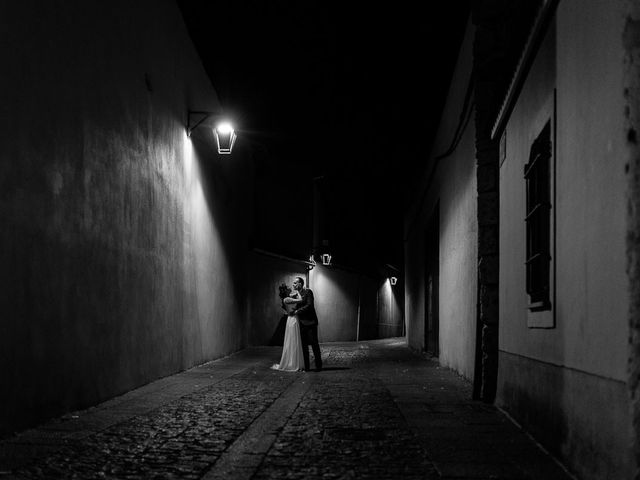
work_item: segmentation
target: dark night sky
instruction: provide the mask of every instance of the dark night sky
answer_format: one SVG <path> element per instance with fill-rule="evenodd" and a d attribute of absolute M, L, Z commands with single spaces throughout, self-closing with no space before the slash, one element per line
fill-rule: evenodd
<path fill-rule="evenodd" d="M 263 181 L 262 192 L 273 186 L 271 212 L 277 212 L 293 196 L 311 192 L 312 178 L 322 176 L 332 248 L 337 262 L 358 267 L 375 256 L 381 263 L 402 264 L 402 219 L 405 182 L 428 154 L 469 12 L 469 1 L 381 3 L 277 0 L 217 2 L 198 0 L 181 0 L 179 4 L 191 35 L 226 112 L 233 116 L 239 129 L 238 142 L 248 141 L 262 152 L 257 167 L 259 181 Z M 285 208 L 295 228 L 280 229 L 285 236 L 272 234 L 268 220 L 256 226 L 255 246 L 298 257 L 309 249 L 311 221 L 299 222 L 299 208 Z M 269 179 L 289 178 L 288 187 L 278 186 Z M 309 240 L 290 244 L 291 233 Z"/>

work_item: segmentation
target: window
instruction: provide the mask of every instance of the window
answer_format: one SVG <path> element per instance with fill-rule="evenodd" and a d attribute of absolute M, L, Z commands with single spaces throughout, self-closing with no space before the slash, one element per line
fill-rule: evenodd
<path fill-rule="evenodd" d="M 526 291 L 529 299 L 528 306 L 529 311 L 551 310 L 551 304 L 550 296 L 551 288 L 551 162 L 552 158 L 551 131 L 550 121 L 548 121 L 532 145 L 529 157 L 529 162 L 525 164 L 524 175 L 526 182 Z"/>

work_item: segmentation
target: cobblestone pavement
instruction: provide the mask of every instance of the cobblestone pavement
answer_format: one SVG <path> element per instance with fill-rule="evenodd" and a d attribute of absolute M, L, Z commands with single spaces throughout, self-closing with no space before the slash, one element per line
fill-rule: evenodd
<path fill-rule="evenodd" d="M 407 349 L 402 338 L 377 341 L 321 345 L 325 369 L 321 372 L 292 373 L 269 370 L 281 354 L 277 347 L 253 348 L 150 384 L 85 411 L 74 412 L 0 442 L 0 480 L 11 479 L 349 479 L 568 479 L 572 478 L 496 408 L 471 400 L 471 385 L 456 374 Z"/>

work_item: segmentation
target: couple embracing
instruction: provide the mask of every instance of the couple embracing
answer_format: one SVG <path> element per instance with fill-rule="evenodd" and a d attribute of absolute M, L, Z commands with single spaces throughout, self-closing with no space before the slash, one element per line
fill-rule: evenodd
<path fill-rule="evenodd" d="M 280 363 L 273 365 L 272 369 L 291 371 L 309 370 L 309 355 L 308 346 L 311 346 L 314 354 L 316 371 L 322 370 L 322 363 L 317 333 L 318 320 L 314 305 L 314 299 L 313 292 L 309 289 L 304 287 L 304 280 L 300 277 L 296 277 L 293 283 L 293 291 L 283 283 L 279 288 L 279 295 L 282 300 L 282 306 L 288 315 L 286 324 L 282 355 Z"/>

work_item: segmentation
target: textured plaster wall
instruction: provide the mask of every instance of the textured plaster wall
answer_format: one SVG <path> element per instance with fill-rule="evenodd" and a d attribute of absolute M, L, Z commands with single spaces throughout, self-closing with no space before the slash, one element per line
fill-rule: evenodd
<path fill-rule="evenodd" d="M 316 308 L 319 319 L 318 335 L 321 342 L 339 342 L 393 337 L 402 335 L 403 312 L 399 302 L 400 282 L 392 290 L 388 280 L 378 281 L 352 271 L 318 265 L 310 273 L 310 284 L 316 299 Z"/>
<path fill-rule="evenodd" d="M 628 416 L 627 400 L 623 392 L 627 374 L 628 297 L 625 270 L 625 171 L 622 75 L 622 29 L 621 2 L 588 2 L 565 0 L 559 4 L 556 19 L 546 36 L 507 126 L 507 155 L 500 172 L 500 368 L 498 402 L 537 435 L 548 440 L 547 446 L 562 457 L 584 478 L 628 478 L 629 429 L 621 428 Z M 527 328 L 524 257 L 525 241 L 524 233 L 525 191 L 523 167 L 528 158 L 531 143 L 554 110 L 554 87 L 557 95 L 556 169 L 555 234 L 555 329 Z M 553 438 L 544 432 L 552 426 L 559 432 Z M 538 381 L 522 382 L 523 374 Z"/>
<path fill-rule="evenodd" d="M 440 363 L 459 372 L 468 378 L 473 377 L 476 330 L 477 268 L 477 222 L 474 132 L 473 122 L 469 122 L 455 151 L 438 162 L 433 157 L 447 150 L 454 136 L 471 72 L 473 29 L 469 23 L 463 42 L 430 160 L 425 163 L 426 167 L 421 181 L 415 186 L 413 194 L 414 200 L 405 222 L 405 280 L 406 284 L 405 309 L 409 346 L 420 351 L 424 348 L 425 306 L 425 251 L 426 247 L 425 230 L 438 200 L 440 201 L 440 246 L 439 337 Z M 436 169 L 426 194 L 422 196 L 429 183 L 430 170 L 435 164 Z"/>
<path fill-rule="evenodd" d="M 358 275 L 359 287 L 359 297 L 360 317 L 358 335 L 358 340 L 367 340 L 381 338 L 381 334 L 378 327 L 379 309 L 378 296 L 379 286 L 379 282 L 375 279 L 368 276 Z"/>
<path fill-rule="evenodd" d="M 378 306 L 378 338 L 382 338 L 399 337 L 404 335 L 403 293 L 401 282 L 397 282 L 395 286 L 391 284 L 389 279 L 384 279 L 379 286 L 377 294 Z"/>
<path fill-rule="evenodd" d="M 310 285 L 315 295 L 315 305 L 319 320 L 318 333 L 319 342 L 350 341 L 355 341 L 358 327 L 358 305 L 359 293 L 358 276 L 341 270 L 329 268 L 318 265 L 310 273 Z"/>
<path fill-rule="evenodd" d="M 252 167 L 243 154 L 220 158 L 212 149 L 212 138 L 202 129 L 188 139 L 184 130 L 187 108 L 214 110 L 220 106 L 173 1 L 133 2 L 32 1 L 3 3 L 0 9 L 0 52 L 3 62 L 0 128 L 4 135 L 0 147 L 0 291 L 0 349 L 2 361 L 0 391 L 4 392 L 0 421 L 1 434 L 71 409 L 87 406 L 152 380 L 237 350 L 245 344 L 243 290 L 249 195 L 246 190 Z M 235 221 L 241 215 L 247 222 Z"/>

